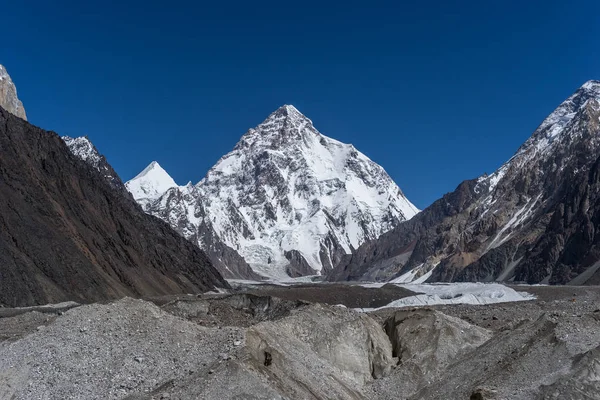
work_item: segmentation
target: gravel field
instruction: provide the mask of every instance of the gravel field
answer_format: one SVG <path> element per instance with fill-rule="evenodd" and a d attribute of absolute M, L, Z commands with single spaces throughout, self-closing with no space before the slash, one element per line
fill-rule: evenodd
<path fill-rule="evenodd" d="M 0 400 L 45 399 L 438 399 L 600 399 L 600 287 L 577 287 L 512 286 L 516 290 L 537 295 L 537 300 L 485 305 L 444 305 L 381 310 L 365 314 L 346 307 L 374 307 L 414 293 L 389 285 L 378 289 L 342 284 L 306 284 L 292 286 L 250 285 L 228 294 L 168 296 L 144 300 L 124 299 L 106 304 L 76 305 L 23 309 L 0 309 Z"/>

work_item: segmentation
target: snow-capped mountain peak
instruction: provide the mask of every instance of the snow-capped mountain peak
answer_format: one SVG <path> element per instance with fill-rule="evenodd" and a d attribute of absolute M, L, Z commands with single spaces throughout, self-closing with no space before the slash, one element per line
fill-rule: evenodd
<path fill-rule="evenodd" d="M 139 203 L 144 207 L 148 203 L 158 198 L 162 195 L 169 189 L 177 186 L 177 185 L 171 176 L 162 168 L 158 162 L 152 161 L 145 169 L 132 179 L 126 183 L 126 186 L 135 199 Z"/>
<path fill-rule="evenodd" d="M 497 184 L 505 175 L 509 169 L 519 168 L 534 159 L 545 159 L 552 156 L 555 150 L 565 147 L 573 138 L 565 136 L 577 131 L 569 128 L 575 121 L 578 114 L 585 109 L 586 102 L 595 101 L 600 101 L 600 80 L 590 80 L 583 84 L 580 88 L 557 107 L 539 126 L 528 140 L 524 142 L 513 156 L 508 161 L 492 174 L 480 177 L 477 191 L 486 184 L 490 193 L 494 190 Z"/>
<path fill-rule="evenodd" d="M 320 273 L 330 270 L 362 243 L 375 238 L 416 214 L 419 210 L 411 204 L 384 170 L 349 144 L 345 144 L 321 134 L 313 125 L 312 121 L 291 105 L 284 105 L 273 112 L 261 123 L 244 134 L 231 152 L 222 157 L 200 182 L 193 186 L 180 187 L 161 169 L 153 164 L 126 185 L 147 211 L 167 221 L 185 236 L 198 242 L 201 247 L 214 246 L 217 240 L 236 252 L 259 274 L 275 278 Z M 225 273 L 230 277 L 234 267 L 224 262 Z M 227 260 L 235 260 L 225 249 L 217 253 L 227 255 Z M 149 179 L 148 176 L 156 173 L 161 179 Z"/>

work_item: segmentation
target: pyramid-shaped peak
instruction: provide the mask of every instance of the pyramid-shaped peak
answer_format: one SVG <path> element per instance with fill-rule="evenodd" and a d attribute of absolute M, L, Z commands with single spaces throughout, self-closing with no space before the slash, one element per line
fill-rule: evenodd
<path fill-rule="evenodd" d="M 285 112 L 289 114 L 293 114 L 298 113 L 296 114 L 301 114 L 300 112 L 295 106 L 286 104 L 286 105 L 281 106 L 280 109 L 285 111 Z"/>
<path fill-rule="evenodd" d="M 137 175 L 131 180 L 135 180 L 143 177 L 149 174 L 156 175 L 168 175 L 168 174 L 160 165 L 157 161 L 153 161 Z"/>
<path fill-rule="evenodd" d="M 170 175 L 160 166 L 158 162 L 153 161 L 139 174 L 125 184 L 127 188 L 136 200 L 139 202 L 149 201 L 157 198 L 171 188 L 178 186 Z"/>
<path fill-rule="evenodd" d="M 285 104 L 273 112 L 267 119 L 267 121 L 273 119 L 283 119 L 290 118 L 294 119 L 303 118 L 307 117 L 299 111 L 295 106 L 291 105 Z"/>
<path fill-rule="evenodd" d="M 280 123 L 286 121 L 293 122 L 297 122 L 301 121 L 308 122 L 312 123 L 312 121 L 299 111 L 295 106 L 286 104 L 280 107 L 268 116 L 266 120 L 262 124 L 267 124 L 272 123 L 276 121 Z"/>

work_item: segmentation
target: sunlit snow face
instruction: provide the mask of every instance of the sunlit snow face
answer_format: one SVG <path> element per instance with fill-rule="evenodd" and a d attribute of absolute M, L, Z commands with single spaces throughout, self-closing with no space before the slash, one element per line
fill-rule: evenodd
<path fill-rule="evenodd" d="M 336 263 L 334 252 L 347 254 L 366 240 L 373 239 L 392 228 L 398 223 L 414 216 L 419 211 L 406 198 L 384 170 L 353 147 L 320 134 L 308 119 L 292 106 L 284 106 L 273 113 L 262 123 L 245 134 L 231 152 L 221 158 L 201 182 L 194 186 L 196 193 L 195 212 L 189 214 L 206 216 L 196 220 L 195 224 L 208 223 L 223 242 L 243 256 L 257 272 L 267 276 L 287 277 L 286 266 L 290 264 L 289 252 L 296 250 L 309 268 L 318 273 L 326 264 L 330 267 Z M 165 188 L 177 186 L 163 169 L 150 168 L 126 184 L 138 202 L 149 204 L 147 209 L 154 209 L 161 218 L 172 214 L 159 211 Z M 169 206 L 182 210 L 190 208 L 176 205 Z M 182 220 L 171 215 L 170 220 Z"/>

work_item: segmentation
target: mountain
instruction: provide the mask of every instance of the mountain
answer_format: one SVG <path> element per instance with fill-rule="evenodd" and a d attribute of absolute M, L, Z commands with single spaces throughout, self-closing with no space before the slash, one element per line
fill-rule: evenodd
<path fill-rule="evenodd" d="M 126 185 L 146 211 L 165 220 L 186 237 L 190 238 L 206 249 L 208 236 L 211 245 L 221 242 L 241 256 L 259 275 L 277 278 L 324 273 L 330 271 L 364 242 L 375 238 L 418 213 L 417 208 L 408 201 L 401 191 L 382 168 L 352 146 L 324 136 L 315 129 L 311 121 L 292 106 L 286 104 L 274 112 L 262 123 L 244 135 L 231 152 L 222 157 L 200 182 L 195 185 L 178 186 L 154 163 Z M 237 275 L 226 269 L 236 265 L 224 263 L 223 273 Z M 171 187 L 159 197 L 155 197 L 166 185 Z M 146 178 L 149 173 L 159 178 Z"/>
<path fill-rule="evenodd" d="M 0 65 L 0 107 L 21 118 L 26 120 L 26 113 L 22 103 L 18 97 L 16 87 L 4 66 Z"/>
<path fill-rule="evenodd" d="M 21 306 L 67 301 L 90 302 L 125 296 L 148 296 L 181 293 L 195 293 L 228 286 L 202 251 L 179 235 L 165 223 L 144 213 L 131 197 L 114 188 L 98 169 L 74 156 L 63 140 L 54 133 L 42 130 L 0 108 L 0 250 L 0 305 Z"/>
<path fill-rule="evenodd" d="M 255 273 L 244 259 L 217 236 L 212 226 L 205 217 L 203 205 L 203 195 L 190 183 L 185 186 L 177 186 L 174 181 L 155 160 L 141 173 L 126 184 L 133 196 L 146 212 L 159 218 L 171 225 L 180 234 L 205 251 L 215 267 L 227 278 L 236 278 L 260 280 L 260 276 Z"/>
<path fill-rule="evenodd" d="M 102 177 L 111 184 L 112 187 L 125 193 L 128 193 L 127 189 L 118 175 L 107 161 L 105 157 L 99 153 L 96 148 L 87 137 L 72 138 L 68 136 L 63 136 L 62 138 L 73 155 L 90 165 L 99 172 Z"/>
<path fill-rule="evenodd" d="M 510 159 L 492 174 L 461 183 L 455 191 L 446 195 L 412 219 L 380 237 L 361 246 L 350 259 L 330 274 L 329 280 L 345 280 L 366 279 L 409 281 L 418 277 L 432 281 L 524 281 L 530 283 L 600 283 L 600 157 L 600 81 L 588 81 L 552 112 Z"/>
<path fill-rule="evenodd" d="M 136 200 L 143 207 L 157 199 L 169 189 L 177 187 L 177 185 L 171 176 L 154 160 L 149 166 L 144 169 L 141 173 L 126 183 L 126 187 Z"/>

